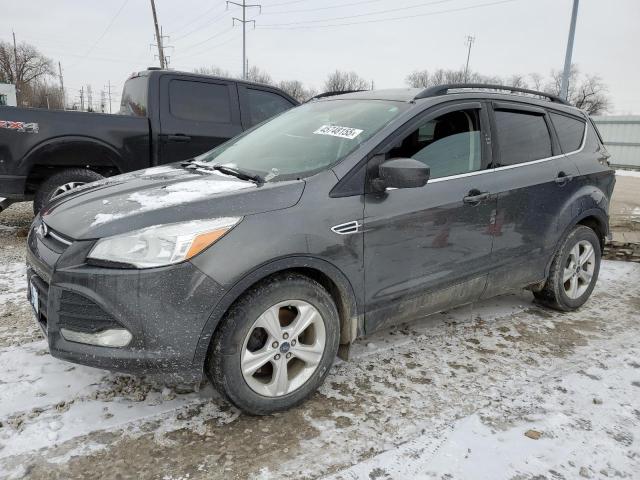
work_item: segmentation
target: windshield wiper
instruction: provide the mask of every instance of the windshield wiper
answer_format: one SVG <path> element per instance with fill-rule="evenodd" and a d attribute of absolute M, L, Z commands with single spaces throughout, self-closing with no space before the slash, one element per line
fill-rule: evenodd
<path fill-rule="evenodd" d="M 258 184 L 264 183 L 264 179 L 260 176 L 238 168 L 218 164 L 212 165 L 196 162 L 193 160 L 182 162 L 182 166 L 186 168 L 195 169 L 200 168 L 219 171 L 225 174 L 234 176 L 240 179 L 252 181 Z"/>
<path fill-rule="evenodd" d="M 247 171 L 233 167 L 226 166 L 222 165 L 213 165 L 211 168 L 226 174 L 234 176 L 240 179 L 253 181 L 258 184 L 265 183 L 262 177 L 256 174 L 253 174 Z"/>

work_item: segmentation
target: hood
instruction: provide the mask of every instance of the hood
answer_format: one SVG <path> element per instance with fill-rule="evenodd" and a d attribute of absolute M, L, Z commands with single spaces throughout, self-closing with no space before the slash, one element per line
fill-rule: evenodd
<path fill-rule="evenodd" d="M 225 216 L 242 216 L 287 208 L 296 204 L 301 197 L 305 184 L 303 180 L 264 183 L 260 185 L 218 172 L 201 169 L 185 169 L 178 163 L 112 177 L 80 187 L 54 200 L 42 213 L 42 219 L 49 227 L 66 236 L 78 240 L 99 238 L 128 232 L 149 226 Z"/>

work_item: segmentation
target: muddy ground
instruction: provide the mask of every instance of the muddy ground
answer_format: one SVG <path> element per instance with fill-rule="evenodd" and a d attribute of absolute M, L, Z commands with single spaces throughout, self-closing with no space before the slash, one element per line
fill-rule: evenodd
<path fill-rule="evenodd" d="M 503 479 L 640 478 L 640 264 L 604 262 L 593 298 L 578 312 L 563 314 L 535 305 L 527 292 L 510 295 L 436 315 L 374 335 L 354 345 L 352 361 L 336 363 L 323 387 L 308 402 L 291 411 L 267 417 L 245 416 L 220 399 L 206 384 L 198 393 L 154 379 L 131 377 L 74 365 L 51 358 L 34 325 L 24 297 L 23 273 L 19 269 L 25 243 L 21 230 L 29 224 L 28 206 L 15 205 L 0 215 L 0 296 L 0 419 L 0 478 L 227 479 L 262 478 L 405 479 Z"/>

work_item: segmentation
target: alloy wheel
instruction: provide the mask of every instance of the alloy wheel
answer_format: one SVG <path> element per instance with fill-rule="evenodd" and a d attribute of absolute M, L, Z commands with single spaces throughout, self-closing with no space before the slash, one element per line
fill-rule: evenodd
<path fill-rule="evenodd" d="M 249 330 L 244 341 L 241 356 L 241 364 L 242 374 L 249 387 L 257 393 L 269 397 L 277 397 L 289 394 L 306 383 L 316 370 L 323 356 L 326 344 L 326 333 L 324 321 L 318 310 L 308 302 L 300 300 L 287 300 L 272 306 L 260 315 Z"/>
<path fill-rule="evenodd" d="M 587 240 L 581 240 L 572 248 L 566 261 L 563 273 L 563 285 L 565 293 L 570 299 L 574 300 L 581 297 L 591 285 L 595 269 L 595 250 L 593 245 Z"/>

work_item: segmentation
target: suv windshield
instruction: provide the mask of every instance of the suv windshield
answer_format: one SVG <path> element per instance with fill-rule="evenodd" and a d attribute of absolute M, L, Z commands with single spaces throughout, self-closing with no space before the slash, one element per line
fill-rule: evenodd
<path fill-rule="evenodd" d="M 139 76 L 137 77 L 133 77 L 127 80 L 124 86 L 119 114 L 123 115 L 138 116 L 147 116 L 147 92 L 148 76 Z"/>
<path fill-rule="evenodd" d="M 281 176 L 285 178 L 295 175 L 308 174 L 319 171 L 341 160 L 408 108 L 407 104 L 398 102 L 374 100 L 337 100 L 308 103 L 287 111 L 241 136 L 224 144 L 219 147 L 196 158 L 196 161 L 228 166 L 256 173 L 268 180 Z"/>

